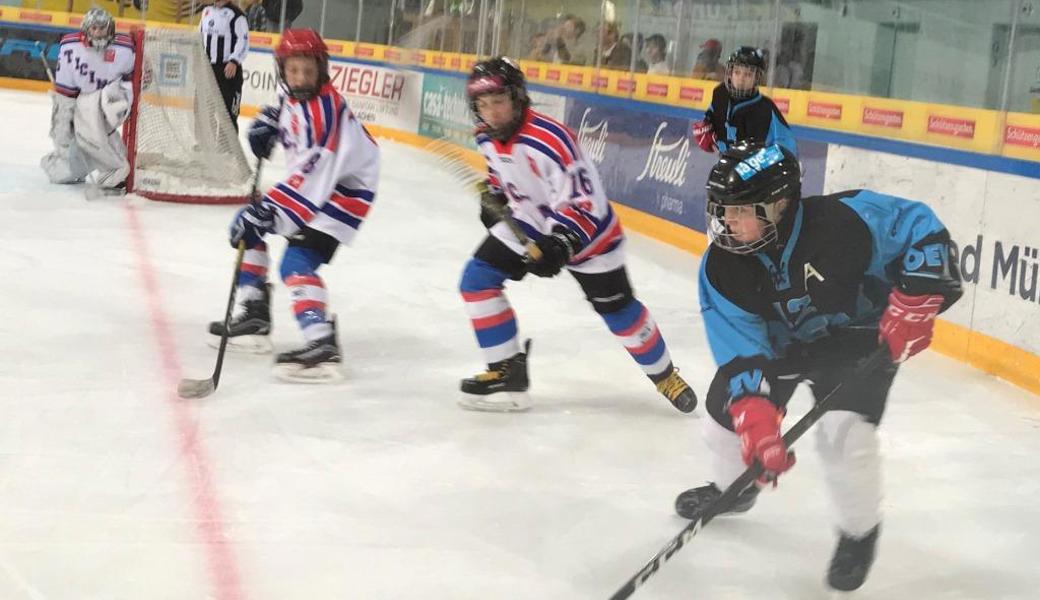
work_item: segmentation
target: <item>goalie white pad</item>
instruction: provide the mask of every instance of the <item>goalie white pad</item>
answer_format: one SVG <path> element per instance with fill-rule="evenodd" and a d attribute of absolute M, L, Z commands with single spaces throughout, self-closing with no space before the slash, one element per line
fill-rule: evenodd
<path fill-rule="evenodd" d="M 52 92 L 52 111 L 50 136 L 53 140 L 54 150 L 41 158 L 40 165 L 52 183 L 65 184 L 83 182 L 92 169 L 76 143 L 73 123 L 76 104 L 76 99 Z"/>
<path fill-rule="evenodd" d="M 81 94 L 77 99 L 74 120 L 74 127 L 76 143 L 82 151 L 88 162 L 97 172 L 94 177 L 94 183 L 101 188 L 113 188 L 125 181 L 129 171 L 126 148 L 117 129 L 128 113 L 132 99 L 130 89 L 118 81 L 114 81 L 100 91 L 89 94 Z"/>

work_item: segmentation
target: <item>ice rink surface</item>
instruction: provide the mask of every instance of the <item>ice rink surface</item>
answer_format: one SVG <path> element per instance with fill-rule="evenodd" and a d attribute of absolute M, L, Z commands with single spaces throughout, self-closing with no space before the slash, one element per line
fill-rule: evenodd
<path fill-rule="evenodd" d="M 0 595 L 1 599 L 606 599 L 685 524 L 671 509 L 674 496 L 710 477 L 700 430 L 703 412 L 683 416 L 662 399 L 588 306 L 572 278 L 528 279 L 508 289 L 523 334 L 534 339 L 531 361 L 533 412 L 513 415 L 464 412 L 455 405 L 458 381 L 483 367 L 456 285 L 464 262 L 484 235 L 475 204 L 432 156 L 384 140 L 382 181 L 374 208 L 354 247 L 342 248 L 323 274 L 339 319 L 346 381 L 336 386 L 290 385 L 272 380 L 269 357 L 229 355 L 219 391 L 200 402 L 176 398 L 178 379 L 208 377 L 216 353 L 205 344 L 206 322 L 222 318 L 234 258 L 224 233 L 234 208 L 162 204 L 133 197 L 87 202 L 81 187 L 50 186 L 37 162 L 48 149 L 49 98 L 41 94 L 4 91 L 0 102 L 9 122 L 0 151 L 0 274 Z M 895 383 L 882 429 L 886 477 L 885 520 L 875 569 L 856 599 L 1034 599 L 1040 596 L 1040 399 L 930 351 L 907 364 Z M 714 521 L 636 594 L 643 599 L 830 599 L 822 578 L 835 541 L 811 434 L 798 445 L 799 465 L 747 515 Z M 677 365 L 702 397 L 714 371 L 695 300 L 698 258 L 630 232 L 628 269 L 638 294 L 657 319 Z M 280 350 L 301 343 L 284 287 L 276 281 L 273 340 Z M 808 408 L 803 392 L 793 402 L 789 424 Z M 271 243 L 276 261 L 285 242 Z"/>

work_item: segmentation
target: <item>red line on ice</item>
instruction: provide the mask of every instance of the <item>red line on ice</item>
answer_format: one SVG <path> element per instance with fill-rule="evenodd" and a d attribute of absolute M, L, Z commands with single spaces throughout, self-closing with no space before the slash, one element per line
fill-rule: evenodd
<path fill-rule="evenodd" d="M 192 404 L 179 398 L 175 390 L 181 378 L 181 371 L 173 338 L 161 299 L 160 289 L 139 218 L 134 207 L 127 204 L 126 212 L 138 269 L 148 306 L 148 311 L 159 354 L 167 404 L 170 409 L 176 430 L 181 461 L 189 487 L 198 534 L 205 548 L 206 560 L 214 590 L 213 597 L 219 600 L 243 600 L 238 568 L 227 537 L 208 458 L 204 450 Z"/>

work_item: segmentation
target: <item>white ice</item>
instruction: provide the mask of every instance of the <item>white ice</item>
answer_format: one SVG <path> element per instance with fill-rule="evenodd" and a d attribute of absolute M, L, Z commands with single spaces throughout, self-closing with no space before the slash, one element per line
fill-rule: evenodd
<path fill-rule="evenodd" d="M 221 318 L 233 265 L 225 231 L 234 208 L 174 205 L 129 198 L 86 202 L 81 188 L 49 185 L 37 163 L 48 147 L 49 99 L 43 94 L 1 92 L 0 101 L 8 125 L 0 149 L 0 535 L 0 599 L 450 599 L 607 598 L 685 525 L 671 510 L 675 494 L 710 478 L 698 418 L 680 414 L 661 399 L 566 277 L 517 283 L 508 289 L 524 335 L 532 337 L 533 412 L 509 415 L 463 412 L 455 404 L 458 380 L 483 366 L 456 287 L 461 267 L 483 235 L 475 204 L 435 160 L 416 149 L 384 141 L 383 181 L 375 206 L 354 247 L 341 249 L 324 273 L 339 320 L 347 380 L 338 386 L 296 386 L 273 381 L 269 357 L 229 356 L 219 391 L 202 401 L 179 401 L 173 391 L 180 377 L 208 377 L 216 354 L 205 343 L 206 322 Z M 907 363 L 894 386 L 882 429 L 886 471 L 885 519 L 878 561 L 858 599 L 1032 599 L 1040 596 L 1040 399 L 933 352 Z M 798 444 L 799 464 L 748 515 L 714 521 L 637 592 L 635 598 L 798 599 L 828 598 L 822 577 L 834 543 L 818 461 L 809 438 Z M 655 316 L 683 373 L 703 397 L 714 370 L 696 307 L 695 257 L 630 232 L 629 272 L 639 295 Z M 275 287 L 275 344 L 284 349 L 301 342 L 283 286 Z M 790 422 L 809 405 L 804 393 L 795 400 Z"/>

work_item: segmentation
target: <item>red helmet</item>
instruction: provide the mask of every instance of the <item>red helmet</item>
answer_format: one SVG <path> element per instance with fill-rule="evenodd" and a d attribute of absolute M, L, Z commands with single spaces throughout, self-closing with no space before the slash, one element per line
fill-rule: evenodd
<path fill-rule="evenodd" d="M 286 29 L 283 33 L 280 41 L 275 51 L 275 57 L 278 68 L 278 73 L 282 83 L 290 96 L 299 100 L 306 100 L 314 96 L 323 85 L 329 81 L 328 68 L 328 48 L 318 33 L 312 29 Z M 313 87 L 309 86 L 290 88 L 284 78 L 284 62 L 288 57 L 305 56 L 316 58 L 318 65 L 318 78 L 317 85 Z"/>

